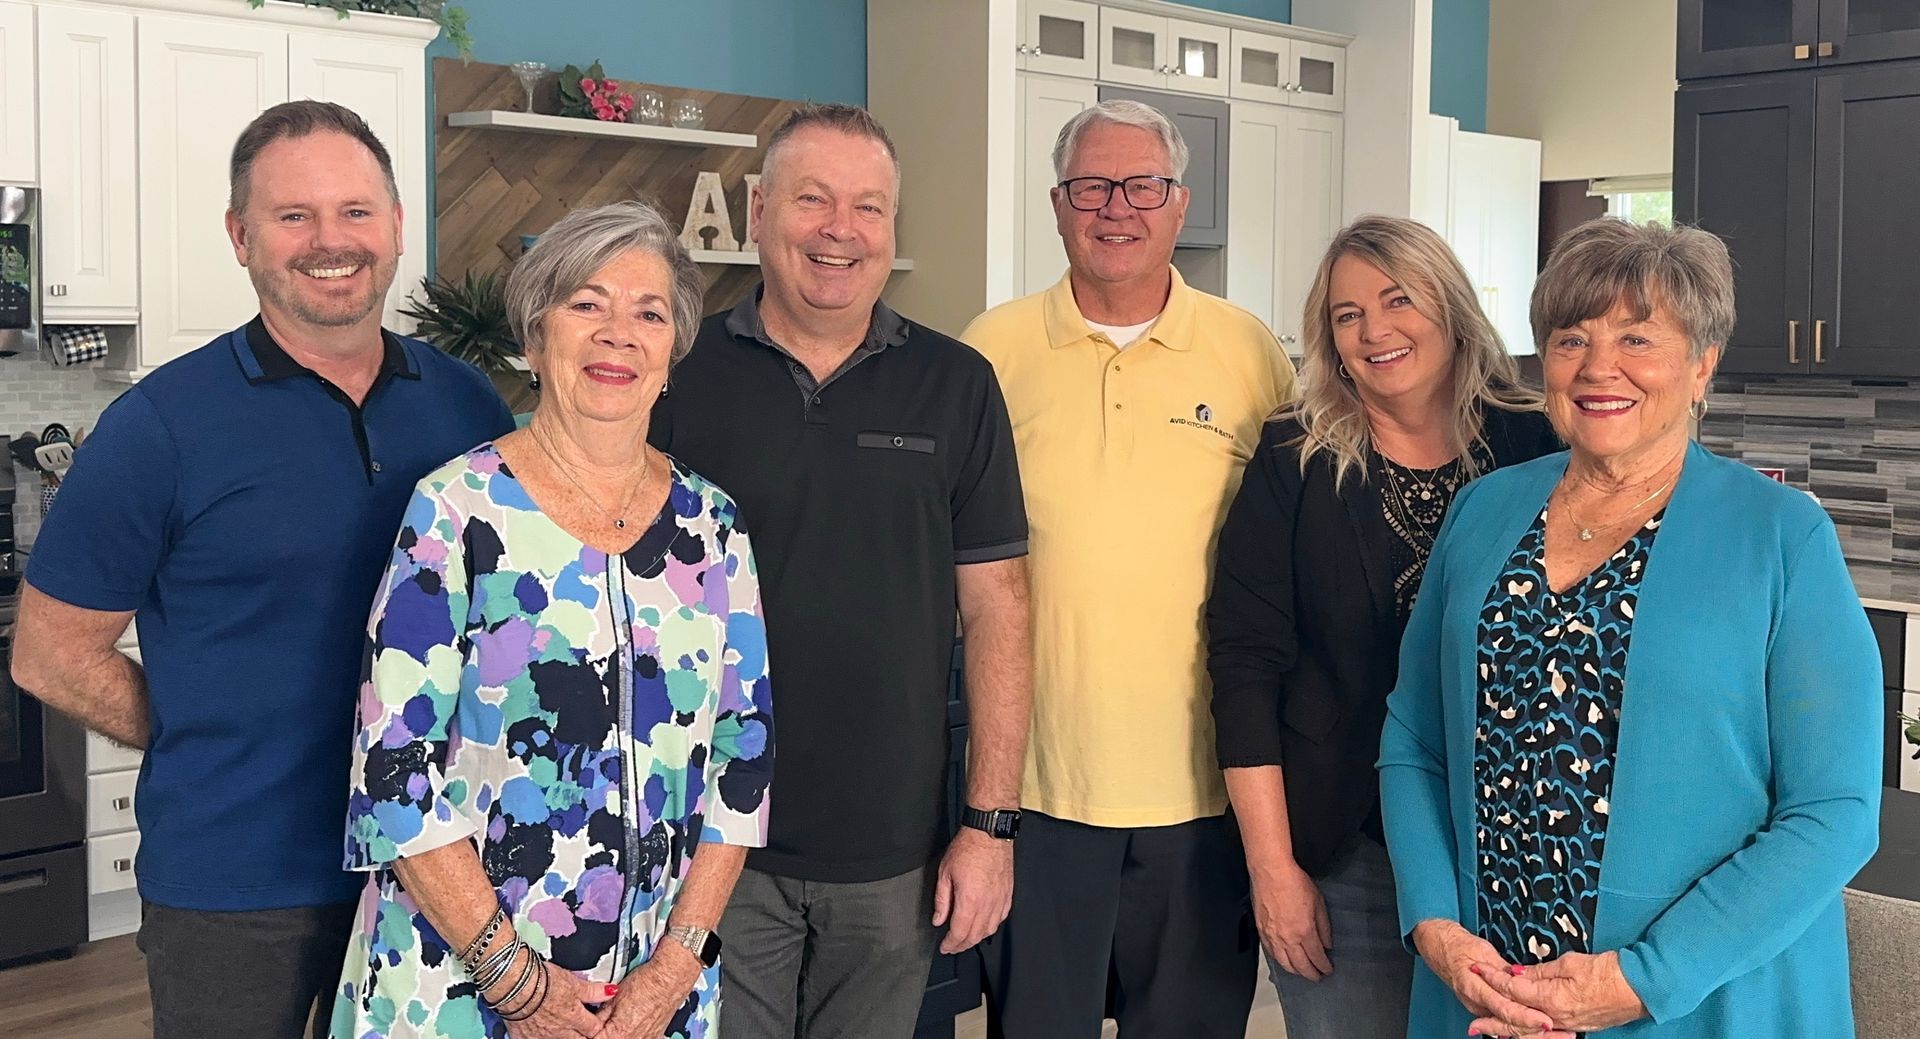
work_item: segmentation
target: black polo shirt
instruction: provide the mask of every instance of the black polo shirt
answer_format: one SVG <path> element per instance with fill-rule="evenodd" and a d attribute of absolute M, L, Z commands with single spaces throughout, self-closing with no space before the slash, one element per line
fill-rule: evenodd
<path fill-rule="evenodd" d="M 948 839 L 941 826 L 947 755 L 946 695 L 955 630 L 955 566 L 1024 556 L 1027 530 L 1010 422 L 991 364 L 970 348 L 876 304 L 866 340 L 837 372 L 821 383 L 765 333 L 755 289 L 733 311 L 708 317 L 654 412 L 650 440 L 733 496 L 752 535 L 768 625 L 770 669 L 780 743 L 768 847 L 750 853 L 749 866 L 775 875 L 827 882 L 862 882 L 896 876 L 931 861 Z"/>

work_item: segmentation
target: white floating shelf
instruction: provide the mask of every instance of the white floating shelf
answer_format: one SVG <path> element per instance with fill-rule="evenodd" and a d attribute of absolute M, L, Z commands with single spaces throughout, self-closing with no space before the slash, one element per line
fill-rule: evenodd
<path fill-rule="evenodd" d="M 696 249 L 689 251 L 689 255 L 697 263 L 759 266 L 760 260 L 758 252 Z M 906 258 L 896 258 L 891 266 L 894 271 L 909 271 L 914 269 L 914 261 Z"/>
<path fill-rule="evenodd" d="M 687 147 L 730 147 L 752 149 L 760 146 L 755 134 L 685 129 L 669 126 L 608 122 L 595 119 L 566 117 L 526 112 L 490 110 L 452 113 L 446 118 L 450 127 L 514 130 L 524 132 L 576 136 L 599 136 Z"/>

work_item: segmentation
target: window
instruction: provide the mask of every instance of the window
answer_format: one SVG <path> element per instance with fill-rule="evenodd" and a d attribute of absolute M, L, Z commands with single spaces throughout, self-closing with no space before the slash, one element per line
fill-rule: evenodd
<path fill-rule="evenodd" d="M 1589 182 L 1588 196 L 1606 199 L 1607 215 L 1637 223 L 1653 223 L 1670 226 L 1673 222 L 1673 200 L 1670 175 L 1659 175 L 1600 179 Z"/>

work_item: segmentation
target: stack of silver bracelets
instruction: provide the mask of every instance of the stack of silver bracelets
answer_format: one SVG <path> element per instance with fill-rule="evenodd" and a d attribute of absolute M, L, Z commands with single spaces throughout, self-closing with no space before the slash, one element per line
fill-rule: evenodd
<path fill-rule="evenodd" d="M 459 954 L 460 961 L 477 988 L 479 997 L 505 1021 L 519 1021 L 530 1017 L 543 1003 L 549 984 L 542 957 L 515 936 L 500 950 L 483 958 L 485 951 L 507 919 L 505 909 L 497 908 L 480 935 Z M 484 994 L 509 976 L 519 953 L 525 952 L 524 966 L 510 989 L 497 1001 Z"/>

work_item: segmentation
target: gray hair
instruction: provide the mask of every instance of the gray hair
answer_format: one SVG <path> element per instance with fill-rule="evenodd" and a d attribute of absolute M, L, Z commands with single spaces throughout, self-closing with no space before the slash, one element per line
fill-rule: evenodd
<path fill-rule="evenodd" d="M 515 338 L 529 354 L 545 348 L 543 318 L 585 285 L 594 274 L 626 252 L 642 250 L 661 259 L 669 270 L 674 343 L 669 363 L 676 363 L 689 353 L 702 316 L 705 288 L 704 276 L 681 243 L 671 224 L 654 207 L 636 200 L 571 211 L 541 235 L 512 269 L 505 288 L 508 319 Z"/>
<path fill-rule="evenodd" d="M 1678 320 L 1689 340 L 1689 359 L 1699 362 L 1712 346 L 1725 346 L 1736 321 L 1733 266 L 1726 245 L 1713 234 L 1695 227 L 1637 224 L 1605 217 L 1591 220 L 1566 233 L 1554 246 L 1532 294 L 1530 318 L 1537 347 L 1544 349 L 1551 332 L 1605 315 L 1624 303 L 1637 320 L 1647 320 L 1662 305 Z"/>
<path fill-rule="evenodd" d="M 899 202 L 898 197 L 901 181 L 901 168 L 895 145 L 883 125 L 865 108 L 846 104 L 809 102 L 802 104 L 791 112 L 769 137 L 762 161 L 762 178 L 764 182 L 773 183 L 777 160 L 789 138 L 804 129 L 815 127 L 832 130 L 851 136 L 870 139 L 882 145 L 892 162 L 895 175 L 895 206 Z"/>
<path fill-rule="evenodd" d="M 1169 159 L 1174 180 L 1183 178 L 1190 159 L 1190 151 L 1176 125 L 1157 109 L 1138 101 L 1114 99 L 1101 102 L 1076 114 L 1060 129 L 1052 153 L 1052 162 L 1056 178 L 1063 178 L 1081 138 L 1090 128 L 1101 122 L 1132 126 L 1147 130 L 1158 138 Z"/>
<path fill-rule="evenodd" d="M 1453 410 L 1441 433 L 1469 476 L 1479 475 L 1479 461 L 1470 448 L 1483 437 L 1483 407 L 1519 412 L 1543 410 L 1542 396 L 1522 385 L 1517 366 L 1483 311 L 1468 273 L 1444 239 L 1425 225 L 1407 218 L 1366 216 L 1338 232 L 1324 254 L 1305 303 L 1301 397 L 1278 411 L 1274 417 L 1295 416 L 1305 431 L 1299 458 L 1303 471 L 1314 454 L 1325 453 L 1334 467 L 1336 490 L 1351 471 L 1365 474 L 1373 435 L 1353 381 L 1339 376 L 1341 364 L 1330 321 L 1332 267 L 1348 255 L 1371 265 L 1404 291 L 1418 312 L 1439 327 L 1453 346 Z"/>

